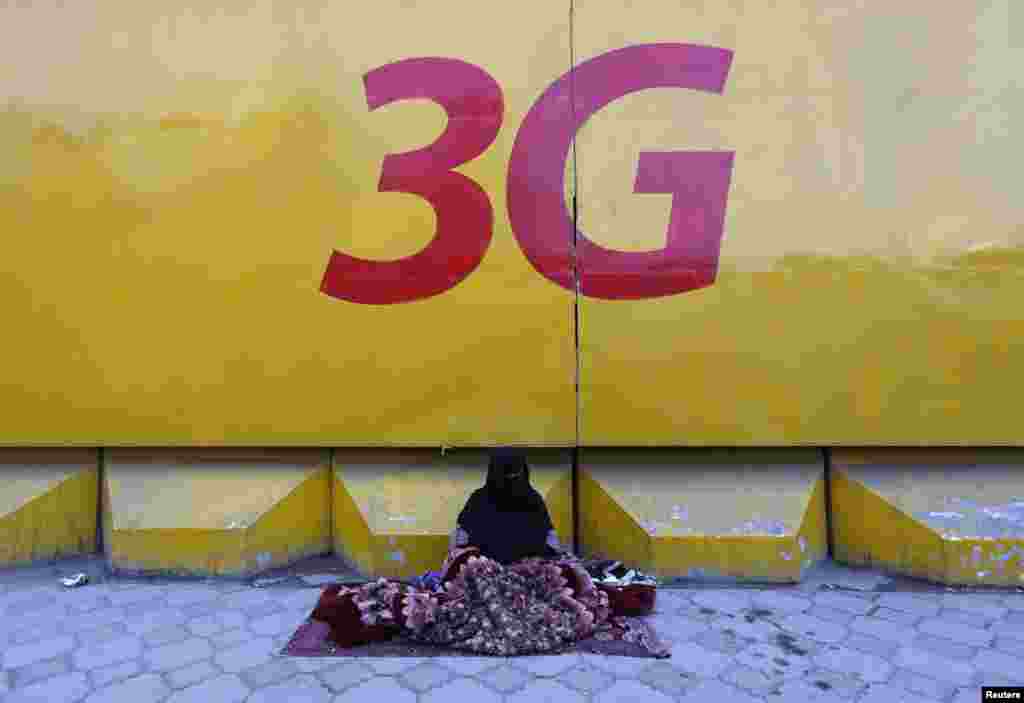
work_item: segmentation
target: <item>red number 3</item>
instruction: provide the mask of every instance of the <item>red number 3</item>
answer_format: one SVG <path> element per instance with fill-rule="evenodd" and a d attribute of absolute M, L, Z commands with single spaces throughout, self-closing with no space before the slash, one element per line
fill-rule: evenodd
<path fill-rule="evenodd" d="M 490 243 L 493 230 L 493 210 L 486 192 L 475 182 L 452 169 L 481 155 L 492 144 L 500 128 L 504 111 L 502 91 L 496 81 L 480 68 L 458 60 L 439 58 L 419 58 L 388 64 L 367 73 L 363 80 L 370 110 L 404 99 L 428 98 L 446 110 L 449 119 L 443 134 L 429 146 L 410 152 L 389 155 L 384 159 L 378 191 L 399 192 L 418 194 L 431 204 L 438 220 L 434 237 L 422 251 L 400 260 L 383 262 L 357 258 L 335 251 L 330 258 L 320 290 L 331 297 L 363 304 L 389 304 L 430 298 L 455 286 L 477 269 Z"/>

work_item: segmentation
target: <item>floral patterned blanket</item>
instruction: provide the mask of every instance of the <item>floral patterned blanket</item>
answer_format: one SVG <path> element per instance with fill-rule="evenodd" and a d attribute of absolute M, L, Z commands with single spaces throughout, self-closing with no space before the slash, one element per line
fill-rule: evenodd
<path fill-rule="evenodd" d="M 612 616 L 607 594 L 598 588 L 580 560 L 569 555 L 554 559 L 530 558 L 505 566 L 480 555 L 475 547 L 452 549 L 441 570 L 440 582 L 433 589 L 385 579 L 355 587 L 333 586 L 326 588 L 311 618 L 329 624 L 331 638 L 338 647 L 348 647 L 395 638 L 482 655 L 505 656 L 560 653 L 587 639 L 633 643 L 652 657 L 669 657 L 668 648 L 658 640 L 652 629 L 633 619 Z"/>

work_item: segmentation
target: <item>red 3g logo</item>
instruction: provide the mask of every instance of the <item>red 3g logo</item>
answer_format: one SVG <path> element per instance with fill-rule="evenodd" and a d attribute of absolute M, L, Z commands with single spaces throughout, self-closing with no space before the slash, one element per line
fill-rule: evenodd
<path fill-rule="evenodd" d="M 625 47 L 596 57 L 577 66 L 550 85 L 529 110 L 515 138 L 507 173 L 507 208 L 512 229 L 528 261 L 539 274 L 562 287 L 582 294 L 597 299 L 640 299 L 673 295 L 712 285 L 716 275 L 734 152 L 722 151 L 641 152 L 635 183 L 636 193 L 671 193 L 673 197 L 665 248 L 647 252 L 623 252 L 602 247 L 577 230 L 563 198 L 565 165 L 576 133 L 590 117 L 615 100 L 646 88 L 673 87 L 722 93 L 733 52 L 713 47 L 665 43 Z M 434 238 L 419 253 L 396 261 L 371 261 L 333 251 L 319 290 L 334 298 L 365 304 L 391 304 L 427 298 L 447 291 L 469 276 L 482 260 L 492 238 L 494 213 L 488 195 L 476 182 L 453 170 L 482 154 L 493 143 L 501 126 L 505 104 L 498 83 L 481 68 L 455 59 L 417 57 L 376 68 L 363 77 L 370 110 L 404 99 L 427 98 L 439 104 L 449 116 L 445 130 L 433 144 L 414 151 L 386 156 L 377 190 L 413 193 L 429 201 L 436 213 L 437 224 Z M 574 103 L 570 118 L 566 119 L 566 106 Z"/>

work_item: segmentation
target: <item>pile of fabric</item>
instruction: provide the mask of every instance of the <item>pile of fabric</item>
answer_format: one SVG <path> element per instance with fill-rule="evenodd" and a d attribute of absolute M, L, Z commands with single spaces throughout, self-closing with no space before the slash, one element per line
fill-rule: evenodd
<path fill-rule="evenodd" d="M 348 647 L 395 638 L 480 654 L 504 656 L 557 653 L 591 637 L 600 640 L 617 640 L 637 644 L 654 657 L 668 656 L 668 651 L 649 628 L 631 619 L 613 616 L 607 594 L 597 587 L 581 560 L 568 555 L 558 558 L 526 558 L 505 566 L 480 554 L 478 547 L 452 549 L 441 570 L 439 583 L 433 589 L 385 579 L 356 587 L 328 586 L 310 617 L 328 623 L 335 646 Z"/>

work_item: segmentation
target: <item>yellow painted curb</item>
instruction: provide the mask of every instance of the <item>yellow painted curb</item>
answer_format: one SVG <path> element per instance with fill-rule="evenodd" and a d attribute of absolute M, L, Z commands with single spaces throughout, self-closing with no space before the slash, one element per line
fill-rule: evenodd
<path fill-rule="evenodd" d="M 326 450 L 204 450 L 113 450 L 108 453 L 103 500 L 105 547 L 110 564 L 116 571 L 169 573 L 199 575 L 246 575 L 330 551 L 330 473 Z"/>
<path fill-rule="evenodd" d="M 823 462 L 815 450 L 587 450 L 581 451 L 580 510 L 581 545 L 587 555 L 619 559 L 662 578 L 726 579 L 743 581 L 797 582 L 808 567 L 827 556 Z"/>
<path fill-rule="evenodd" d="M 71 555 L 94 553 L 97 549 L 98 456 L 96 451 L 80 449 L 0 449 L 0 565 L 5 566 Z"/>
<path fill-rule="evenodd" d="M 1012 449 L 938 449 L 838 450 L 833 454 L 832 491 L 835 558 L 842 563 L 876 567 L 891 572 L 945 584 L 1006 586 L 1024 583 L 1024 460 L 1024 453 Z"/>
<path fill-rule="evenodd" d="M 451 450 L 442 455 L 438 450 L 412 449 L 383 449 L 361 450 L 337 449 L 334 455 L 333 534 L 335 552 L 348 560 L 363 573 L 374 577 L 407 578 L 439 568 L 447 552 L 450 537 L 458 515 L 470 494 L 485 482 L 488 453 L 481 450 Z M 545 500 L 555 528 L 563 542 L 572 544 L 571 456 L 566 450 L 536 449 L 528 451 L 532 483 Z"/>

